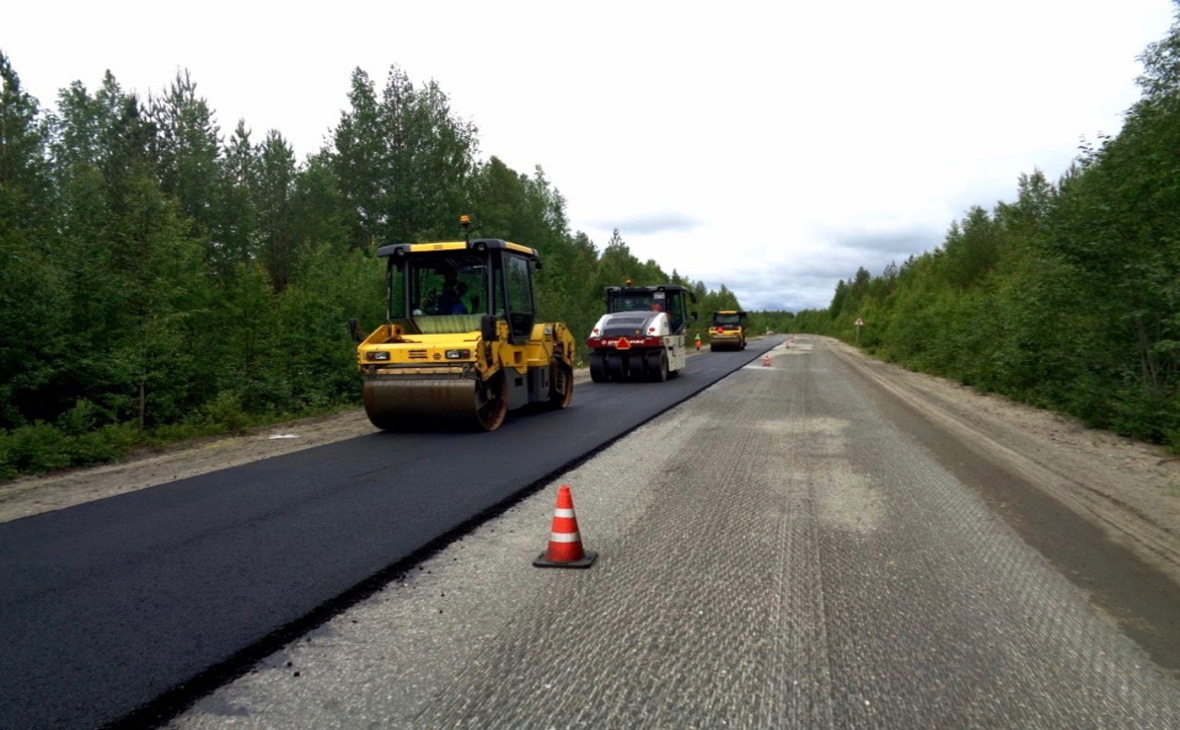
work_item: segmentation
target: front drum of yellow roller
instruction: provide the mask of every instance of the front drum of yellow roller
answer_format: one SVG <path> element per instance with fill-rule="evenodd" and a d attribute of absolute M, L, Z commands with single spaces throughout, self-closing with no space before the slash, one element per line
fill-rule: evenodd
<path fill-rule="evenodd" d="M 364 403 L 367 416 L 375 427 L 389 431 L 411 431 L 444 429 L 463 430 L 494 430 L 501 425 L 507 410 L 507 400 L 503 378 L 497 377 L 484 388 L 472 378 L 420 378 L 401 376 L 378 377 L 367 378 L 364 385 Z"/>

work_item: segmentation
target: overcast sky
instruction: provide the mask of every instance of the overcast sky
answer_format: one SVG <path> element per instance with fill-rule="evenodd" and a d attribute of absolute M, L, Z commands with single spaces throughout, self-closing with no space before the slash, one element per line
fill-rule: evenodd
<path fill-rule="evenodd" d="M 108 68 L 126 91 L 159 94 L 187 69 L 226 137 L 243 118 L 258 142 L 276 128 L 303 158 L 320 147 L 346 107 L 350 74 L 359 66 L 381 87 L 395 64 L 417 85 L 434 78 L 450 98 L 454 114 L 478 126 L 481 157 L 497 156 L 516 171 L 529 174 L 538 164 L 566 199 L 571 225 L 603 247 L 616 227 L 635 255 L 715 289 L 724 283 L 747 309 L 825 308 L 837 284 L 863 266 L 876 276 L 887 264 L 938 247 L 949 225 L 975 204 L 991 210 L 998 200 L 1013 200 L 1019 175 L 1039 168 L 1054 180 L 1070 165 L 1081 139 L 1119 131 L 1124 111 L 1138 98 L 1139 54 L 1168 31 L 1174 15 L 1171 0 L 992 0 L 986 3 L 915 0 L 791 3 L 739 0 L 720 2 L 403 2 L 259 3 L 216 0 L 186 4 L 111 0 L 103 2 L 21 2 L 5 8 L 0 43 L 27 91 L 52 110 L 59 90 L 78 79 L 93 93 Z"/>

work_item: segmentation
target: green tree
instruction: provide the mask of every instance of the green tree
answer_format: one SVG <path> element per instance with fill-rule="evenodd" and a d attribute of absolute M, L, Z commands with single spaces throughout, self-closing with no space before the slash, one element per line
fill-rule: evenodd
<path fill-rule="evenodd" d="M 433 80 L 418 90 L 399 67 L 393 66 L 379 99 L 369 76 L 359 68 L 353 73 L 349 98 L 352 109 L 344 113 L 333 134 L 334 148 L 328 153 L 348 212 L 351 247 L 367 249 L 375 242 L 434 240 L 452 233 L 464 200 L 477 146 L 475 125 L 456 119 L 450 111 L 448 98 Z"/>
<path fill-rule="evenodd" d="M 293 150 L 277 131 L 271 130 L 259 151 L 254 196 L 260 226 L 261 254 L 272 284 L 277 292 L 283 292 L 292 281 L 293 274 L 299 267 L 299 259 L 303 251 L 299 244 L 294 200 L 298 173 Z"/>
<path fill-rule="evenodd" d="M 80 398 L 96 405 L 105 421 L 132 419 L 142 426 L 179 418 L 199 396 L 192 383 L 202 357 L 188 338 L 200 329 L 189 321 L 201 307 L 206 286 L 198 245 L 188 234 L 189 227 L 177 204 L 161 190 L 153 157 L 156 130 L 133 95 L 125 94 L 109 72 L 93 97 L 77 82 L 62 93 L 53 146 L 58 185 L 63 201 L 60 228 L 70 264 L 65 270 L 71 299 L 67 310 L 71 328 L 65 341 L 75 356 L 54 385 L 62 400 L 59 411 Z"/>
<path fill-rule="evenodd" d="M 392 192 L 388 189 L 386 140 L 374 85 L 366 72 L 358 68 L 352 74 L 348 97 L 351 109 L 343 113 L 340 122 L 333 132 L 334 148 L 325 151 L 326 161 L 334 174 L 340 195 L 351 249 L 370 250 L 383 232 L 380 225 L 383 218 L 386 198 Z"/>
<path fill-rule="evenodd" d="M 162 97 L 149 99 L 150 118 L 156 129 L 151 148 L 163 193 L 178 201 L 182 215 L 191 224 L 191 235 L 205 242 L 207 262 L 221 275 L 229 275 L 235 265 L 250 260 L 249 228 L 227 211 L 224 200 L 221 133 L 207 100 L 197 96 L 195 84 L 187 70 L 179 73 Z"/>
<path fill-rule="evenodd" d="M 311 275 L 315 260 L 311 253 L 324 246 L 343 258 L 350 250 L 349 216 L 345 211 L 345 198 L 340 189 L 340 182 L 331 168 L 327 154 L 317 154 L 309 158 L 306 165 L 294 175 L 287 208 L 290 224 L 293 250 L 299 253 L 286 263 L 291 280 L 296 283 Z M 264 164 L 270 170 L 263 187 L 261 205 L 268 215 L 264 217 L 264 235 L 276 235 L 275 250 L 280 249 L 283 239 L 277 223 L 283 218 L 279 211 L 285 207 L 281 202 L 282 192 L 281 152 L 272 149 L 274 159 Z M 270 229 L 269 214 L 275 213 L 275 227 Z"/>
<path fill-rule="evenodd" d="M 41 396 L 48 390 L 60 367 L 61 335 L 65 324 L 60 316 L 64 298 L 58 264 L 54 258 L 54 203 L 51 193 L 51 178 L 47 160 L 48 129 L 37 102 L 23 90 L 18 76 L 6 56 L 0 53 L 0 234 L 0 427 L 12 427 L 23 422 L 22 412 L 38 418 L 53 415 L 40 408 Z"/>

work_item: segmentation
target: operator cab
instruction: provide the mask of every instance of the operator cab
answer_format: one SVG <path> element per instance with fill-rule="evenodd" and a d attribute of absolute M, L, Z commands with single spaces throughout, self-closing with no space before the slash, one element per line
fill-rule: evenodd
<path fill-rule="evenodd" d="M 743 325 L 747 313 L 743 311 L 725 311 L 723 312 L 714 312 L 713 319 L 714 326 L 719 326 L 729 328 L 735 328 Z"/>
<path fill-rule="evenodd" d="M 376 255 L 388 258 L 386 278 L 388 295 L 387 318 L 388 323 L 403 325 L 407 333 L 428 334 L 452 334 L 481 331 L 485 316 L 508 321 L 511 343 L 524 342 L 530 336 L 536 315 L 535 298 L 530 266 L 539 267 L 539 258 L 535 250 L 497 239 L 476 239 L 470 241 L 429 244 L 395 244 L 379 248 Z"/>
<path fill-rule="evenodd" d="M 622 287 L 607 287 L 606 292 L 606 310 L 608 314 L 627 312 L 641 312 L 648 315 L 664 313 L 668 316 L 671 333 L 680 334 L 686 330 L 690 316 L 695 319 L 695 313 L 690 315 L 688 308 L 689 301 L 696 303 L 696 295 L 684 287 L 673 284 L 651 287 L 626 286 Z"/>

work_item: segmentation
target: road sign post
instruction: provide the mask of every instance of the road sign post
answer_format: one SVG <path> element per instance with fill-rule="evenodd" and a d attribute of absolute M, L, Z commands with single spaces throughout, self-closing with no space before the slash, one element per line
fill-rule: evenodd
<path fill-rule="evenodd" d="M 858 347 L 859 345 L 859 336 L 861 327 L 864 325 L 863 319 L 858 317 L 855 321 L 854 324 L 856 328 L 856 335 L 855 342 Z"/>

